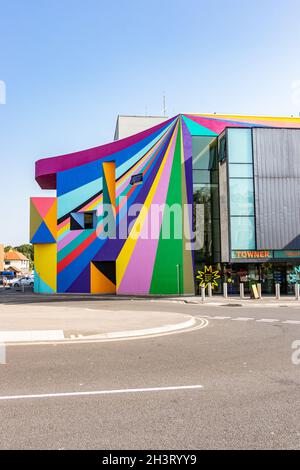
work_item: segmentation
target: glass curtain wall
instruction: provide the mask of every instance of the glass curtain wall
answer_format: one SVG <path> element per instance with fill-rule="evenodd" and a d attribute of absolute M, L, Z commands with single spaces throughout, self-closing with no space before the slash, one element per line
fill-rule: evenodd
<path fill-rule="evenodd" d="M 228 134 L 228 159 L 229 181 L 229 196 L 230 216 L 231 238 L 231 250 L 256 250 L 254 193 L 253 170 L 252 135 L 251 129 L 233 129 L 231 128 L 227 130 Z"/>
<path fill-rule="evenodd" d="M 195 257 L 196 271 L 201 270 L 206 266 L 212 265 L 217 269 L 219 268 L 220 254 L 220 224 L 219 201 L 218 168 L 217 141 L 216 137 L 196 136 L 193 139 L 193 194 L 194 206 L 193 229 L 197 234 L 197 238 L 200 243 L 199 249 L 195 250 Z M 219 290 L 215 289 L 216 293 Z"/>

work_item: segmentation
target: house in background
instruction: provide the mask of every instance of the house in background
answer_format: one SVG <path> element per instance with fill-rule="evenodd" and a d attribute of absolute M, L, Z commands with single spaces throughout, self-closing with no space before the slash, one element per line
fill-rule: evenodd
<path fill-rule="evenodd" d="M 0 244 L 0 271 L 3 271 L 4 269 L 4 245 L 2 244 Z"/>
<path fill-rule="evenodd" d="M 12 271 L 17 275 L 24 275 L 29 274 L 30 268 L 30 262 L 28 258 L 20 252 L 12 250 L 10 250 L 4 254 L 4 269 L 7 271 Z"/>

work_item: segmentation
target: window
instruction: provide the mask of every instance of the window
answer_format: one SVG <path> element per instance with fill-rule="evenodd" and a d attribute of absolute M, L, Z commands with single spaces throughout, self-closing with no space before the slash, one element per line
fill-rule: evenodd
<path fill-rule="evenodd" d="M 232 178 L 253 178 L 253 165 L 251 164 L 230 164 L 229 167 L 229 177 Z"/>
<path fill-rule="evenodd" d="M 70 216 L 70 230 L 88 230 L 95 229 L 96 227 L 96 223 L 97 219 L 96 215 L 96 211 L 90 211 L 86 212 L 79 212 L 71 213 Z"/>
<path fill-rule="evenodd" d="M 219 248 L 218 244 L 219 236 L 219 209 L 218 186 L 219 181 L 218 172 L 218 163 L 217 138 L 210 136 L 193 136 L 192 141 L 193 186 L 193 197 L 194 201 L 193 216 L 193 231 L 197 233 L 197 238 L 198 246 L 195 252 L 195 262 L 198 267 L 203 262 L 212 263 Z"/>
<path fill-rule="evenodd" d="M 94 225 L 93 221 L 94 217 L 93 218 L 93 213 L 87 213 L 89 212 L 85 213 L 84 214 L 84 229 L 92 229 L 94 228 L 93 224 Z"/>
<path fill-rule="evenodd" d="M 211 180 L 211 172 L 206 170 L 194 170 L 193 175 L 193 183 L 196 184 L 210 184 Z"/>
<path fill-rule="evenodd" d="M 231 127 L 228 131 L 228 155 L 229 163 L 246 163 L 251 164 L 253 163 L 252 152 L 252 134 L 251 129 L 245 129 L 241 128 L 233 129 Z"/>
<path fill-rule="evenodd" d="M 230 212 L 231 216 L 254 216 L 254 196 L 253 179 L 230 179 Z"/>
<path fill-rule="evenodd" d="M 226 159 L 226 138 L 225 136 L 220 139 L 219 148 L 219 162 L 223 163 Z"/>
<path fill-rule="evenodd" d="M 255 233 L 255 222 L 254 217 L 231 217 L 231 249 L 234 250 L 238 249 L 249 250 L 256 250 Z"/>
<path fill-rule="evenodd" d="M 192 142 L 192 150 L 193 166 L 193 170 L 210 170 L 214 168 L 216 164 L 215 157 L 213 150 L 213 144 L 217 139 L 214 137 L 196 136 L 198 137 L 193 137 Z"/>
<path fill-rule="evenodd" d="M 143 173 L 139 173 L 139 174 L 134 175 L 131 177 L 130 184 L 133 185 L 142 184 L 143 180 Z"/>
<path fill-rule="evenodd" d="M 231 250 L 239 249 L 256 250 L 255 210 L 254 193 L 253 168 L 252 143 L 252 129 L 230 128 L 227 130 L 228 140 L 228 146 L 229 190 L 230 212 L 231 240 Z"/>

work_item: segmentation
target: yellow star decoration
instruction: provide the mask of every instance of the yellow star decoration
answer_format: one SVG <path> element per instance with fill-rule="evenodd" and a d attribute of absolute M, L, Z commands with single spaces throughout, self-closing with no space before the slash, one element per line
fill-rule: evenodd
<path fill-rule="evenodd" d="M 198 275 L 196 278 L 200 281 L 198 286 L 206 288 L 210 282 L 211 286 L 212 284 L 212 288 L 217 287 L 218 287 L 219 283 L 218 285 L 217 279 L 220 279 L 219 271 L 218 270 L 214 271 L 212 266 L 205 266 L 204 271 L 198 271 Z"/>
<path fill-rule="evenodd" d="M 263 263 L 262 265 L 262 269 L 266 271 L 268 271 L 272 269 L 272 264 L 270 263 Z"/>

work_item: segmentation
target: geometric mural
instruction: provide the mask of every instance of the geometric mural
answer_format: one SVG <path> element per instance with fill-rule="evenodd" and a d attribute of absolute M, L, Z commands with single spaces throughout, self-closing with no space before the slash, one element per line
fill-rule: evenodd
<path fill-rule="evenodd" d="M 57 264 L 57 247 L 56 243 L 57 235 L 57 198 L 53 197 L 34 197 L 30 199 L 30 242 L 34 244 L 35 273 L 34 282 L 34 288 L 35 292 L 44 293 L 52 293 L 56 292 L 57 278 L 57 274 L 56 270 Z"/>
<path fill-rule="evenodd" d="M 186 247 L 191 235 L 182 227 L 189 227 L 188 232 L 192 230 L 192 213 L 182 210 L 182 218 L 176 227 L 171 227 L 168 238 L 163 236 L 164 223 L 169 215 L 168 208 L 173 206 L 183 208 L 186 204 L 193 205 L 192 164 L 192 136 L 218 136 L 227 127 L 267 126 L 272 127 L 300 127 L 300 119 L 237 116 L 189 115 L 176 116 L 152 128 L 118 141 L 90 149 L 56 157 L 43 159 L 36 162 L 36 179 L 42 189 L 56 189 L 57 198 L 31 198 L 31 242 L 38 247 L 34 257 L 40 271 L 35 286 L 35 291 L 62 292 L 136 294 L 194 294 L 194 253 Z M 104 237 L 108 218 L 115 220 L 115 236 Z M 155 206 L 162 207 L 161 215 L 155 227 L 150 226 L 152 213 Z M 49 256 L 52 264 L 50 278 L 46 267 Z M 112 208 L 109 216 L 104 209 L 107 202 Z M 138 204 L 144 208 L 137 214 L 133 209 Z M 151 237 L 144 236 L 151 227 Z M 41 249 L 43 243 L 46 249 Z"/>
<path fill-rule="evenodd" d="M 45 198 L 37 197 L 32 197 L 30 200 L 30 243 L 56 243 L 57 227 L 57 202 L 56 198 L 50 197 Z"/>

